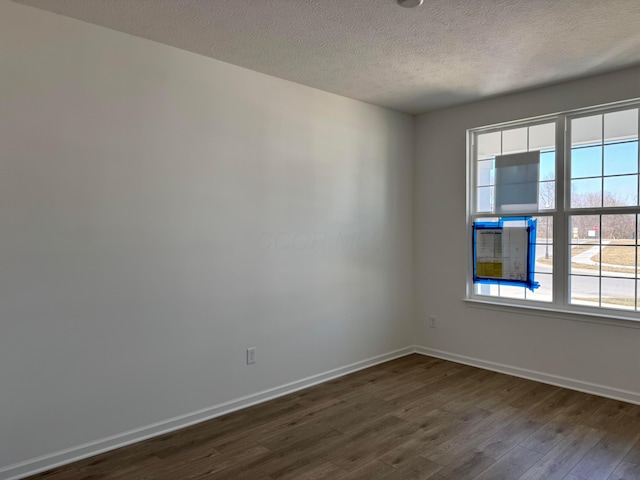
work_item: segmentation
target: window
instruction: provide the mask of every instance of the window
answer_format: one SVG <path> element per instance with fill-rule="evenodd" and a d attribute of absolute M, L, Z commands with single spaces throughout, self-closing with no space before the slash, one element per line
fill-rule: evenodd
<path fill-rule="evenodd" d="M 541 286 L 534 291 L 518 286 L 474 284 L 469 274 L 468 297 L 508 304 L 545 306 L 561 310 L 609 313 L 640 320 L 639 271 L 638 227 L 640 211 L 639 150 L 638 131 L 640 104 L 628 104 L 573 112 L 503 125 L 470 130 L 469 181 L 469 232 L 474 221 L 494 221 L 515 217 L 530 216 L 537 220 L 535 279 Z"/>

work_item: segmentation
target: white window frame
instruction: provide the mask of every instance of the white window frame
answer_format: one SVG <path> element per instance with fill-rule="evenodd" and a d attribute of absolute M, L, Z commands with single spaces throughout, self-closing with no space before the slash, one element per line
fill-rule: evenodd
<path fill-rule="evenodd" d="M 544 316 L 560 316 L 565 318 L 611 324 L 640 329 L 640 311 L 578 305 L 570 303 L 569 267 L 570 219 L 571 215 L 640 214 L 640 205 L 636 206 L 584 208 L 571 208 L 569 195 L 571 182 L 569 159 L 571 152 L 571 120 L 592 115 L 609 113 L 638 107 L 640 116 L 640 98 L 627 101 L 596 106 L 471 129 L 467 129 L 467 177 L 466 181 L 467 203 L 467 268 L 465 301 L 482 307 L 503 310 L 517 309 L 522 313 L 532 313 Z M 537 214 L 529 212 L 514 212 L 508 216 L 517 215 L 550 216 L 553 220 L 553 282 L 551 302 L 482 295 L 476 294 L 473 281 L 473 248 L 471 244 L 474 219 L 501 216 L 494 213 L 475 213 L 477 197 L 477 144 L 476 139 L 477 135 L 521 127 L 528 127 L 552 122 L 556 122 L 555 151 L 556 159 L 555 184 L 556 188 L 555 209 L 540 210 Z M 638 198 L 640 201 L 640 169 L 638 175 Z M 638 144 L 640 160 L 640 139 Z M 637 287 L 635 295 L 639 295 Z"/>

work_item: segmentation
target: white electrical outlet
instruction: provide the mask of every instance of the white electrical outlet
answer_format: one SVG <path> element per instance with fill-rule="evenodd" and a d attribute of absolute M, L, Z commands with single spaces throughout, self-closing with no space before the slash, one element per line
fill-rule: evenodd
<path fill-rule="evenodd" d="M 434 316 L 430 316 L 429 319 L 429 326 L 432 328 L 436 328 L 436 317 Z"/>
<path fill-rule="evenodd" d="M 246 359 L 247 365 L 256 363 L 256 349 L 255 347 L 251 347 L 247 349 L 246 354 Z"/>

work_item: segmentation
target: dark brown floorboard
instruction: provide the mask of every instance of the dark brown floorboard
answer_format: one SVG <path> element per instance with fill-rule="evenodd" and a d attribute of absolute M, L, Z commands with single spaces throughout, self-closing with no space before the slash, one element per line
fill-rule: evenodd
<path fill-rule="evenodd" d="M 640 406 L 620 402 L 419 355 L 410 355 L 286 396 L 156 438 L 77 462 L 30 478 L 37 480 L 350 480 L 640 480 Z"/>

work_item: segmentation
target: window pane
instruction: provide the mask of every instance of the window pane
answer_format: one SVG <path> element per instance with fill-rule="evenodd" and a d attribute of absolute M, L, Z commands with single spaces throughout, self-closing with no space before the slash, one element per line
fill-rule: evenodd
<path fill-rule="evenodd" d="M 601 291 L 601 307 L 620 309 L 634 310 L 636 301 L 635 295 L 636 289 L 635 279 L 621 278 L 602 278 Z"/>
<path fill-rule="evenodd" d="M 575 275 L 599 275 L 600 261 L 600 247 L 599 243 L 600 217 L 597 215 L 575 215 L 570 217 L 569 222 L 571 245 L 568 247 L 570 260 L 570 272 Z"/>
<path fill-rule="evenodd" d="M 597 146 L 595 147 L 587 147 L 572 149 L 571 154 L 571 178 L 595 177 L 602 175 L 602 146 Z"/>
<path fill-rule="evenodd" d="M 499 296 L 499 286 L 491 284 L 475 284 L 475 292 L 477 295 L 492 296 Z"/>
<path fill-rule="evenodd" d="M 570 276 L 570 304 L 593 306 L 599 306 L 600 292 L 600 280 L 598 277 L 576 276 Z"/>
<path fill-rule="evenodd" d="M 529 127 L 529 150 L 534 150 L 555 149 L 555 131 L 556 127 L 555 122 Z"/>
<path fill-rule="evenodd" d="M 534 268 L 534 271 L 536 274 L 541 273 L 549 274 L 553 272 L 553 244 L 537 244 L 535 252 L 536 256 L 536 260 Z"/>
<path fill-rule="evenodd" d="M 608 245 L 603 245 L 601 253 L 601 272 L 602 276 L 631 277 L 636 277 L 636 264 L 637 258 L 636 246 L 619 246 L 610 244 Z"/>
<path fill-rule="evenodd" d="M 550 151 L 548 152 L 541 152 L 540 159 L 540 180 L 555 180 L 555 172 L 556 166 L 555 162 L 556 158 L 555 151 Z"/>
<path fill-rule="evenodd" d="M 638 142 L 632 142 L 628 143 L 623 143 L 608 145 L 604 146 L 604 175 L 618 175 L 623 174 L 638 173 Z"/>
<path fill-rule="evenodd" d="M 578 145 L 595 144 L 602 143 L 602 115 L 596 115 L 594 116 L 573 119 L 571 123 L 571 140 L 572 146 Z"/>
<path fill-rule="evenodd" d="M 493 191 L 494 187 L 479 187 L 477 190 L 477 212 L 493 212 Z"/>
<path fill-rule="evenodd" d="M 536 237 L 535 255 L 536 259 L 534 270 L 536 273 L 552 273 L 553 269 L 553 217 L 547 216 L 533 218 L 537 220 Z"/>
<path fill-rule="evenodd" d="M 637 175 L 630 175 L 628 176 L 606 177 L 604 179 L 604 192 L 603 201 L 605 207 L 618 206 L 634 206 L 638 204 L 637 197 L 638 184 L 637 183 Z"/>
<path fill-rule="evenodd" d="M 502 142 L 502 155 L 506 154 L 522 152 L 526 152 L 528 149 L 528 143 L 527 126 L 522 128 L 512 129 L 503 131 Z"/>
<path fill-rule="evenodd" d="M 587 275 L 589 276 L 600 275 L 600 263 L 601 247 L 592 243 L 587 243 L 580 245 L 570 245 L 569 248 L 571 257 L 570 272 L 573 275 Z"/>
<path fill-rule="evenodd" d="M 525 287 L 506 285 L 500 285 L 500 297 L 512 298 L 521 299 L 525 299 Z"/>
<path fill-rule="evenodd" d="M 477 154 L 479 159 L 489 158 L 501 154 L 501 132 L 492 132 L 494 133 L 481 134 L 477 136 Z"/>
<path fill-rule="evenodd" d="M 486 160 L 477 162 L 478 168 L 478 186 L 486 186 L 494 184 L 494 160 Z"/>
<path fill-rule="evenodd" d="M 594 179 L 572 180 L 571 185 L 571 207 L 575 208 L 602 207 L 602 183 L 601 178 L 596 178 Z"/>
<path fill-rule="evenodd" d="M 601 236 L 603 244 L 632 245 L 636 243 L 636 214 L 621 214 L 619 215 L 603 215 L 601 223 Z"/>
<path fill-rule="evenodd" d="M 541 274 L 535 273 L 535 280 L 540 284 L 539 288 L 535 289 L 532 293 L 530 290 L 525 290 L 526 299 L 531 300 L 549 302 L 553 301 L 553 276 L 550 274 Z"/>
<path fill-rule="evenodd" d="M 599 243 L 600 217 L 599 215 L 574 215 L 570 217 L 570 236 L 572 244 Z"/>
<path fill-rule="evenodd" d="M 555 181 L 548 182 L 541 182 L 539 186 L 539 210 L 550 210 L 555 209 Z"/>
<path fill-rule="evenodd" d="M 532 219 L 537 220 L 536 229 L 536 244 L 553 243 L 553 217 L 549 216 L 539 216 Z"/>
<path fill-rule="evenodd" d="M 631 109 L 623 111 L 610 113 L 604 115 L 604 126 L 605 142 L 619 141 L 637 138 L 638 134 L 638 109 Z"/>

